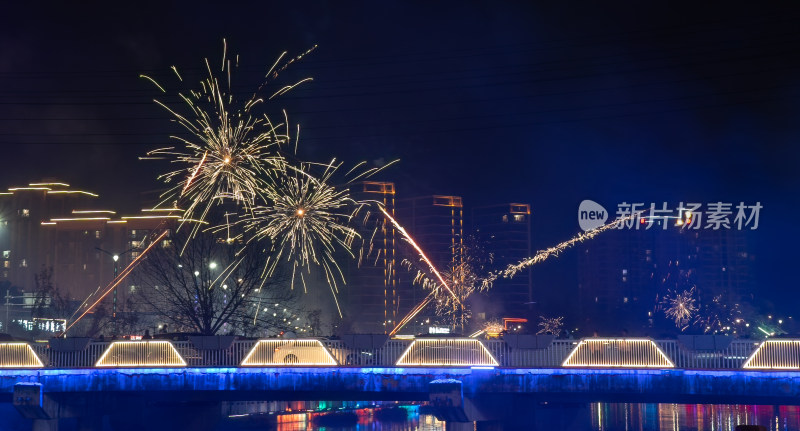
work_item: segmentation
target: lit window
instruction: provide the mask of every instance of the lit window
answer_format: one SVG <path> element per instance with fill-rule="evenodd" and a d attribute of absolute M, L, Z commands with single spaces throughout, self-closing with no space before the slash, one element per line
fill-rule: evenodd
<path fill-rule="evenodd" d="M 502 218 L 503 223 L 507 223 L 508 221 L 508 217 L 507 215 L 503 215 Z"/>
<path fill-rule="evenodd" d="M 30 216 L 30 210 L 28 209 L 22 209 L 21 212 L 22 217 L 26 217 L 26 218 Z"/>
<path fill-rule="evenodd" d="M 3 253 L 3 257 L 4 259 L 8 259 L 10 255 L 10 250 L 4 250 Z"/>
<path fill-rule="evenodd" d="M 514 214 L 514 221 L 517 222 L 524 222 L 525 220 L 525 215 L 518 214 Z"/>
<path fill-rule="evenodd" d="M 627 269 L 622 269 L 622 275 L 624 275 L 622 276 L 627 275 L 628 271 Z"/>
<path fill-rule="evenodd" d="M 95 232 L 95 238 L 97 239 L 101 239 L 101 231 L 97 230 Z"/>
<path fill-rule="evenodd" d="M 6 268 L 10 268 L 10 262 L 8 261 L 4 261 L 4 265 L 2 265 Z"/>
<path fill-rule="evenodd" d="M 22 259 L 20 263 L 20 267 L 27 267 L 28 265 L 26 259 Z"/>
<path fill-rule="evenodd" d="M 131 258 L 134 259 L 138 257 L 140 253 L 141 252 L 136 251 L 132 251 L 131 254 Z"/>

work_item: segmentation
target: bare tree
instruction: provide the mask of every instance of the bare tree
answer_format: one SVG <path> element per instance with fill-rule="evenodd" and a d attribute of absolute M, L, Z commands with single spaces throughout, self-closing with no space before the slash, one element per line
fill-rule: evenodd
<path fill-rule="evenodd" d="M 135 274 L 138 296 L 151 312 L 166 320 L 175 331 L 191 332 L 209 335 L 224 333 L 250 334 L 293 330 L 298 324 L 295 296 L 284 277 L 276 276 L 267 277 L 264 273 L 265 264 L 270 256 L 268 247 L 258 247 L 253 244 L 243 247 L 241 243 L 218 240 L 212 233 L 199 233 L 189 241 L 186 235 L 178 234 L 151 251 L 136 270 Z"/>

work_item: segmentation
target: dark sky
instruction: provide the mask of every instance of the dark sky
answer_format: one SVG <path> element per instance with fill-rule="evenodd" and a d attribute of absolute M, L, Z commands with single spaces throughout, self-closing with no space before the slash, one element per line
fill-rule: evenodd
<path fill-rule="evenodd" d="M 318 43 L 319 49 L 282 75 L 284 84 L 309 75 L 315 80 L 269 105 L 276 112 L 284 107 L 302 127 L 300 154 L 310 160 L 342 159 L 348 162 L 402 160 L 383 177 L 397 182 L 399 196 L 437 193 L 463 195 L 467 206 L 508 201 L 531 202 L 534 215 L 534 247 L 542 248 L 577 233 L 577 203 L 588 198 L 613 208 L 620 202 L 762 202 L 761 226 L 752 236 L 760 293 L 791 308 L 798 302 L 794 266 L 800 258 L 794 218 L 798 212 L 800 113 L 800 9 L 741 7 L 729 2 L 707 5 L 650 2 L 581 4 L 562 2 L 293 2 L 129 3 L 130 7 L 109 6 L 110 2 L 60 2 L 5 6 L 0 18 L 0 186 L 5 187 L 52 176 L 99 193 L 119 208 L 138 201 L 140 193 L 159 187 L 155 177 L 165 166 L 136 159 L 147 151 L 169 142 L 167 135 L 180 131 L 151 99 L 159 94 L 139 73 L 159 77 L 173 96 L 178 89 L 167 68 L 175 64 L 188 78 L 201 71 L 204 56 L 218 64 L 226 37 L 230 54 L 240 53 L 240 74 L 233 77 L 235 87 L 251 91 L 280 52 L 299 53 Z M 534 273 L 538 289 L 553 289 L 574 284 L 575 256 L 566 253 L 559 262 L 549 262 Z"/>

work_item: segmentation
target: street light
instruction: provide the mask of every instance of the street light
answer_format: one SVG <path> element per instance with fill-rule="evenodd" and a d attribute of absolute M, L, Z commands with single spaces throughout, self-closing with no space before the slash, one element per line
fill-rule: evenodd
<path fill-rule="evenodd" d="M 103 249 L 99 247 L 94 247 L 99 251 L 111 256 L 114 263 L 114 267 L 113 268 L 114 272 L 113 281 L 117 279 L 118 271 L 118 264 L 120 257 L 136 249 L 135 248 L 131 248 L 121 253 L 113 253 Z M 112 308 L 112 318 L 114 322 L 114 326 L 115 336 L 118 332 L 117 317 L 117 287 L 115 286 L 113 291 Z"/>

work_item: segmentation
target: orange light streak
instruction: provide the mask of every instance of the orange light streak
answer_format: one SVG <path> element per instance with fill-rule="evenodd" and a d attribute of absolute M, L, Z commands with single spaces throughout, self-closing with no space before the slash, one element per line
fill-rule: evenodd
<path fill-rule="evenodd" d="M 206 151 L 201 159 L 201 160 L 197 167 L 190 177 L 183 189 L 181 194 L 183 194 L 188 188 L 198 173 L 205 161 L 208 153 L 208 151 Z"/>
<path fill-rule="evenodd" d="M 411 244 L 423 260 L 428 264 L 429 268 L 434 274 L 443 286 L 453 297 L 457 303 L 461 303 L 458 297 L 449 286 L 439 272 L 421 249 L 412 238 L 400 224 L 381 206 L 379 208 L 384 215 L 389 219 L 398 231 L 400 231 L 408 243 Z"/>
<path fill-rule="evenodd" d="M 106 288 L 103 294 L 74 321 L 67 326 L 61 335 L 65 335 L 71 327 L 75 325 L 78 322 L 95 307 L 126 278 L 139 263 L 144 256 L 168 234 L 169 230 L 165 230 L 126 267 Z"/>

